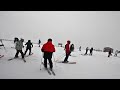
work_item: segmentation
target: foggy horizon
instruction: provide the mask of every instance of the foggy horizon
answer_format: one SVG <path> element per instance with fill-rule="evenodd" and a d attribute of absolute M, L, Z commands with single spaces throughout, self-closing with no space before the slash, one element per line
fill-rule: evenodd
<path fill-rule="evenodd" d="M 0 38 L 3 39 L 13 39 L 15 38 L 13 37 L 24 38 L 26 42 L 29 39 L 33 41 L 34 42 L 38 42 L 39 38 L 44 44 L 46 42 L 48 38 L 52 38 L 53 40 L 53 44 L 57 44 L 59 42 L 66 44 L 66 41 L 69 40 L 78 48 L 79 46 L 92 48 L 98 48 L 102 49 L 105 47 L 111 47 L 116 50 L 116 49 L 120 50 L 119 33 L 120 25 L 120 12 L 118 11 L 0 11 Z"/>

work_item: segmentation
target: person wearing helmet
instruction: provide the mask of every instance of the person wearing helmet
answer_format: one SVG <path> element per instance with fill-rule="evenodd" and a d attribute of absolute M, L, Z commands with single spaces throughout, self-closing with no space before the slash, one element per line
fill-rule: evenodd
<path fill-rule="evenodd" d="M 46 43 L 42 46 L 41 50 L 43 53 L 44 63 L 44 67 L 47 68 L 47 61 L 48 59 L 50 66 L 51 71 L 53 67 L 52 59 L 51 61 L 53 52 L 55 52 L 55 48 L 53 44 L 52 43 L 52 39 L 50 39 L 52 38 L 48 39 L 47 43 Z"/>
<path fill-rule="evenodd" d="M 66 56 L 63 62 L 63 63 L 67 63 L 68 61 L 68 57 L 69 57 L 71 52 L 70 49 L 70 41 L 68 40 L 66 45 L 65 46 L 65 50 Z"/>
<path fill-rule="evenodd" d="M 29 41 L 24 45 L 27 45 L 26 50 L 24 54 L 25 56 L 27 52 L 29 49 L 29 56 L 31 53 L 31 48 L 33 47 L 33 43 L 32 45 L 31 40 L 27 40 Z"/>

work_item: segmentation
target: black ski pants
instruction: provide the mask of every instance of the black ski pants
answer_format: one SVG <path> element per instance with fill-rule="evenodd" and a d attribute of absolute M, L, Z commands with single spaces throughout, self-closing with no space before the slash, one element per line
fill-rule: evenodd
<path fill-rule="evenodd" d="M 44 67 L 47 68 L 47 59 L 49 62 L 50 68 L 52 69 L 53 68 L 52 57 L 52 53 L 50 52 L 44 52 L 44 57 L 43 55 L 44 61 Z"/>
<path fill-rule="evenodd" d="M 24 58 L 24 54 L 23 54 L 22 50 L 17 50 L 15 56 L 17 58 L 19 53 L 21 53 L 22 58 Z"/>
<path fill-rule="evenodd" d="M 31 48 L 26 48 L 26 50 L 24 54 L 25 56 L 27 52 L 29 49 L 29 56 L 31 53 Z"/>

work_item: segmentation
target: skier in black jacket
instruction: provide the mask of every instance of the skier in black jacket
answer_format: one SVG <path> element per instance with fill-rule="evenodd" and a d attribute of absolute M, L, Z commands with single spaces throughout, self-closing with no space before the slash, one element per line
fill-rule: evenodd
<path fill-rule="evenodd" d="M 29 41 L 24 45 L 27 45 L 26 50 L 24 54 L 25 56 L 27 52 L 29 49 L 29 56 L 31 53 L 31 48 L 33 47 L 33 43 L 32 45 L 31 40 L 27 40 Z"/>
<path fill-rule="evenodd" d="M 87 46 L 86 51 L 84 55 L 87 55 L 87 53 L 89 49 Z"/>
<path fill-rule="evenodd" d="M 39 48 L 40 46 L 41 42 L 40 38 L 38 42 Z"/>
<path fill-rule="evenodd" d="M 93 50 L 93 46 L 90 50 L 90 54 L 88 54 L 92 56 Z"/>
<path fill-rule="evenodd" d="M 112 51 L 110 50 L 109 49 L 108 56 L 109 58 L 112 54 Z"/>

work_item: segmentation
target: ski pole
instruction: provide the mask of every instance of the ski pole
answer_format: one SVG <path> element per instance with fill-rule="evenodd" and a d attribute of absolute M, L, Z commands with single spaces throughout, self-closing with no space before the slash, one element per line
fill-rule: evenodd
<path fill-rule="evenodd" d="M 42 57 L 41 59 L 40 66 L 40 71 L 41 69 L 42 61 Z"/>
<path fill-rule="evenodd" d="M 54 54 L 53 52 L 54 63 L 55 61 L 55 65 L 56 67 L 56 63 L 55 59 Z"/>
<path fill-rule="evenodd" d="M 42 63 L 43 53 L 42 54 L 40 65 L 40 71 L 41 69 Z"/>

